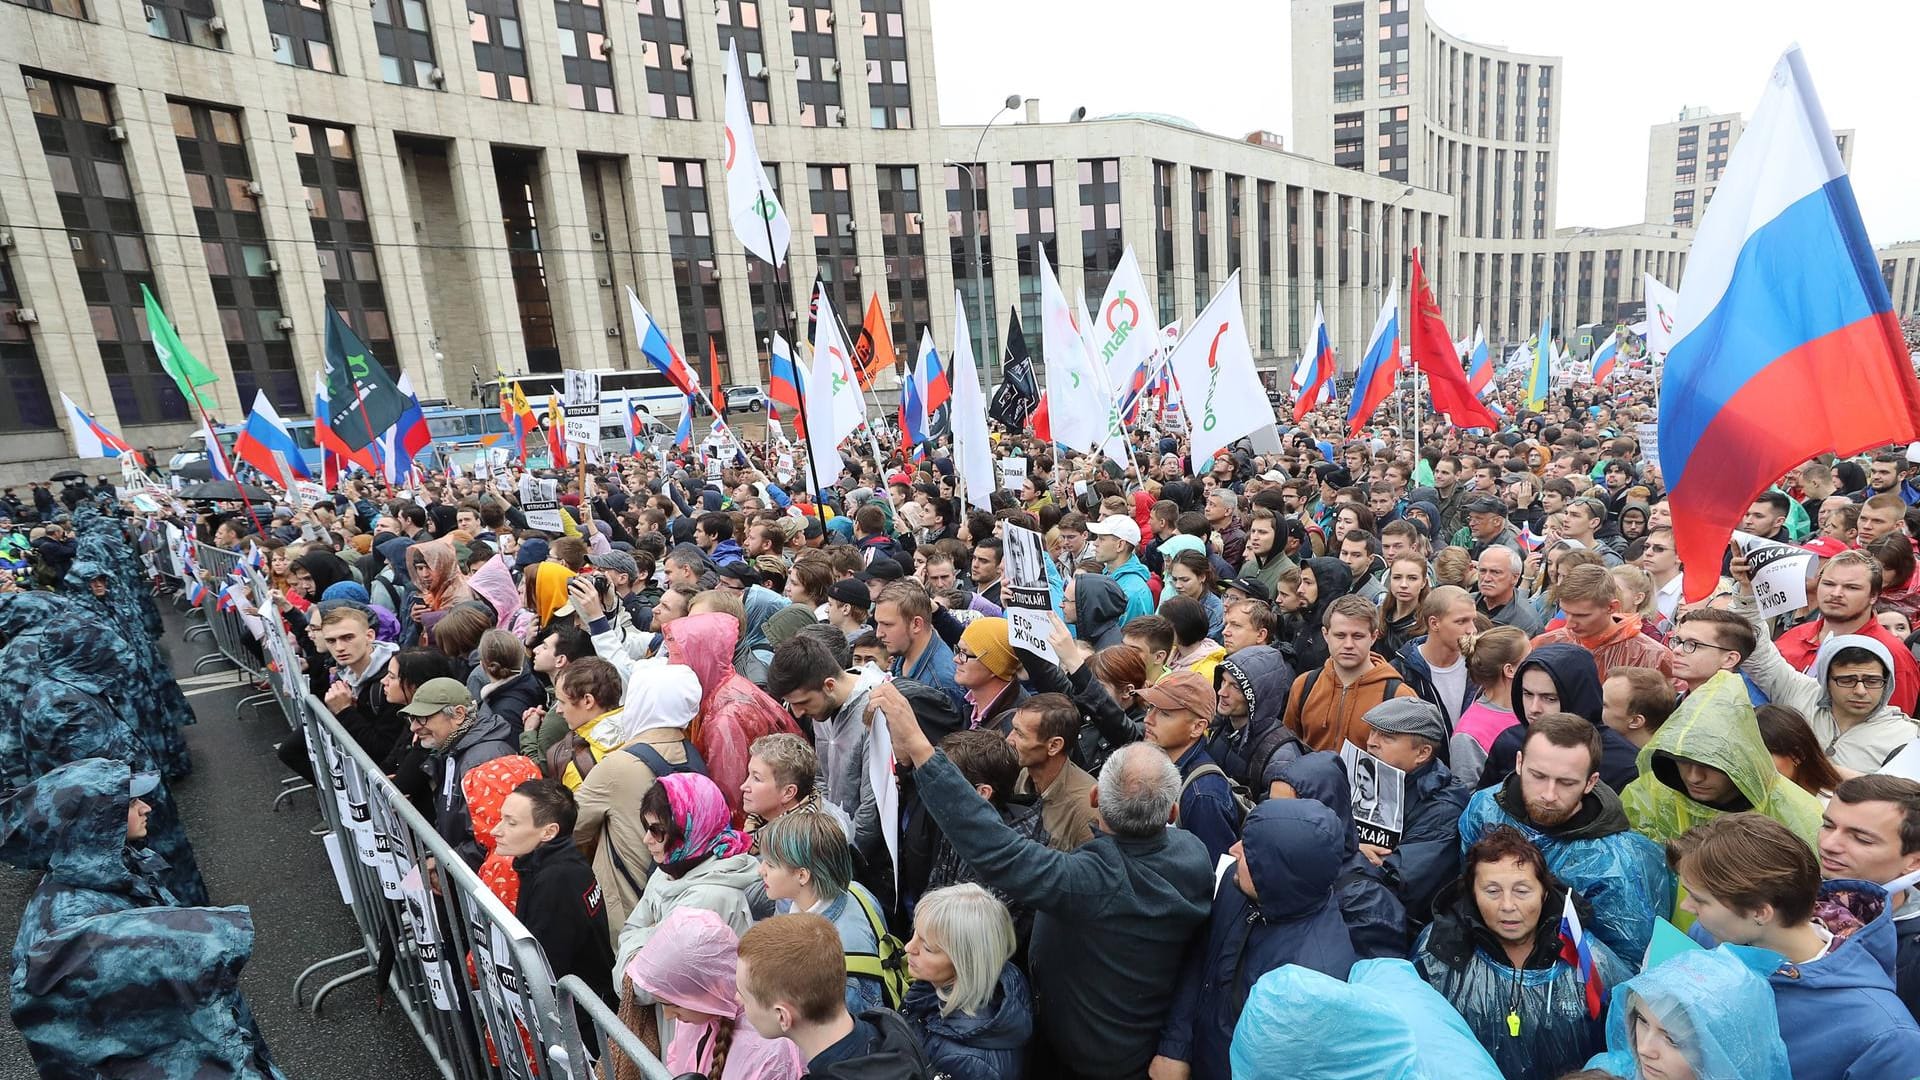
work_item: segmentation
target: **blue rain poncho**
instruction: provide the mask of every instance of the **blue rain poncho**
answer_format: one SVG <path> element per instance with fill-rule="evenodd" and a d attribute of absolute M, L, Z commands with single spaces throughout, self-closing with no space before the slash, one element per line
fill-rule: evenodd
<path fill-rule="evenodd" d="M 1402 959 L 1373 959 L 1354 964 L 1346 982 L 1307 968 L 1288 964 L 1260 978 L 1243 1011 L 1231 1045 L 1232 1075 L 1270 1080 L 1498 1080 L 1500 1072 L 1455 1011 Z"/>
<path fill-rule="evenodd" d="M 1674 1039 L 1698 1080 L 1791 1080 L 1786 1051 L 1779 1032 L 1773 994 L 1765 980 L 1739 959 L 1736 946 L 1685 952 L 1612 989 L 1607 1028 L 1607 1050 L 1586 1063 L 1588 1068 L 1604 1070 L 1624 1080 L 1645 1080 L 1634 1053 L 1630 1018 L 1635 1007 L 1655 1019 Z"/>

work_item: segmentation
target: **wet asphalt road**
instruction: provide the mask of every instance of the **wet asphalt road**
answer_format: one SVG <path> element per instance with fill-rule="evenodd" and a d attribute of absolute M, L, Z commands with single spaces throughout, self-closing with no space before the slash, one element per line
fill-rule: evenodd
<path fill-rule="evenodd" d="M 371 978 L 356 981 L 330 994 L 318 1019 L 292 1000 L 293 979 L 310 963 L 357 948 L 361 941 L 347 908 L 343 905 L 320 840 L 308 832 L 318 819 L 311 795 L 298 795 L 277 814 L 269 811 L 285 772 L 273 749 L 289 730 L 275 708 L 236 710 L 252 690 L 232 675 L 192 677 L 193 660 L 213 650 L 210 639 L 183 642 L 177 608 L 162 602 L 169 629 L 165 642 L 199 721 L 186 733 L 195 763 L 195 774 L 175 783 L 174 792 L 215 904 L 250 906 L 257 934 L 252 960 L 242 972 L 242 986 L 277 1063 L 290 1078 L 421 1080 L 440 1076 L 403 1011 L 391 1002 L 376 1012 Z M 35 884 L 32 876 L 0 865 L 0 939 L 11 952 L 20 914 Z M 0 1080 L 36 1076 L 24 1044 L 10 1022 L 0 1036 Z M 337 967 L 308 986 L 357 966 Z"/>

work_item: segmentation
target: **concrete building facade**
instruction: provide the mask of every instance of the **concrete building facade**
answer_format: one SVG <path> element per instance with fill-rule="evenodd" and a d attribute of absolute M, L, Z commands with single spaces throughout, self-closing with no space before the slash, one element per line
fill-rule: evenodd
<path fill-rule="evenodd" d="M 1880 248 L 1877 252 L 1883 278 L 1889 291 L 1895 312 L 1903 322 L 1920 318 L 1920 240 L 1897 243 Z"/>
<path fill-rule="evenodd" d="M 1733 148 L 1745 129 L 1741 113 L 1717 113 L 1705 106 L 1683 107 L 1676 120 L 1650 127 L 1644 221 L 1689 226 L 1697 224 L 1724 171 Z M 1836 146 L 1849 169 L 1855 140 L 1852 128 L 1834 131 Z"/>

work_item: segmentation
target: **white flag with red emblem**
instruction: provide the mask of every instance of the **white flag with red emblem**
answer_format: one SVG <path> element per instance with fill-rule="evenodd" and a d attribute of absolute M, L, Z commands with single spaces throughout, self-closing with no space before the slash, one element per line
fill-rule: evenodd
<path fill-rule="evenodd" d="M 1178 384 L 1190 431 L 1192 459 L 1198 461 L 1209 458 L 1218 450 L 1255 431 L 1276 424 L 1275 414 L 1255 369 L 1240 300 L 1239 272 L 1235 272 L 1202 312 L 1174 350 L 1168 364 Z"/>
<path fill-rule="evenodd" d="M 725 73 L 725 117 L 723 159 L 725 169 L 729 218 L 735 233 L 749 252 L 776 266 L 784 262 L 790 243 L 791 227 L 766 174 L 756 148 L 749 109 L 734 43 L 729 42 Z"/>

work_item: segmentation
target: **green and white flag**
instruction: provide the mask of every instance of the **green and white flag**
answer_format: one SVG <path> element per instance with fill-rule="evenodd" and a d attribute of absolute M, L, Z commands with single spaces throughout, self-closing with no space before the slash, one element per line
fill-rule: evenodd
<path fill-rule="evenodd" d="M 776 267 L 784 261 L 790 244 L 791 227 L 757 152 L 747 99 L 744 91 L 735 44 L 729 40 L 725 71 L 725 112 L 723 162 L 725 168 L 729 219 L 739 241 L 754 255 Z"/>
<path fill-rule="evenodd" d="M 201 400 L 194 388 L 218 382 L 218 376 L 191 354 L 180 339 L 157 300 L 143 282 L 141 288 L 151 339 L 160 364 L 166 372 L 176 383 L 186 401 L 199 405 Z"/>

